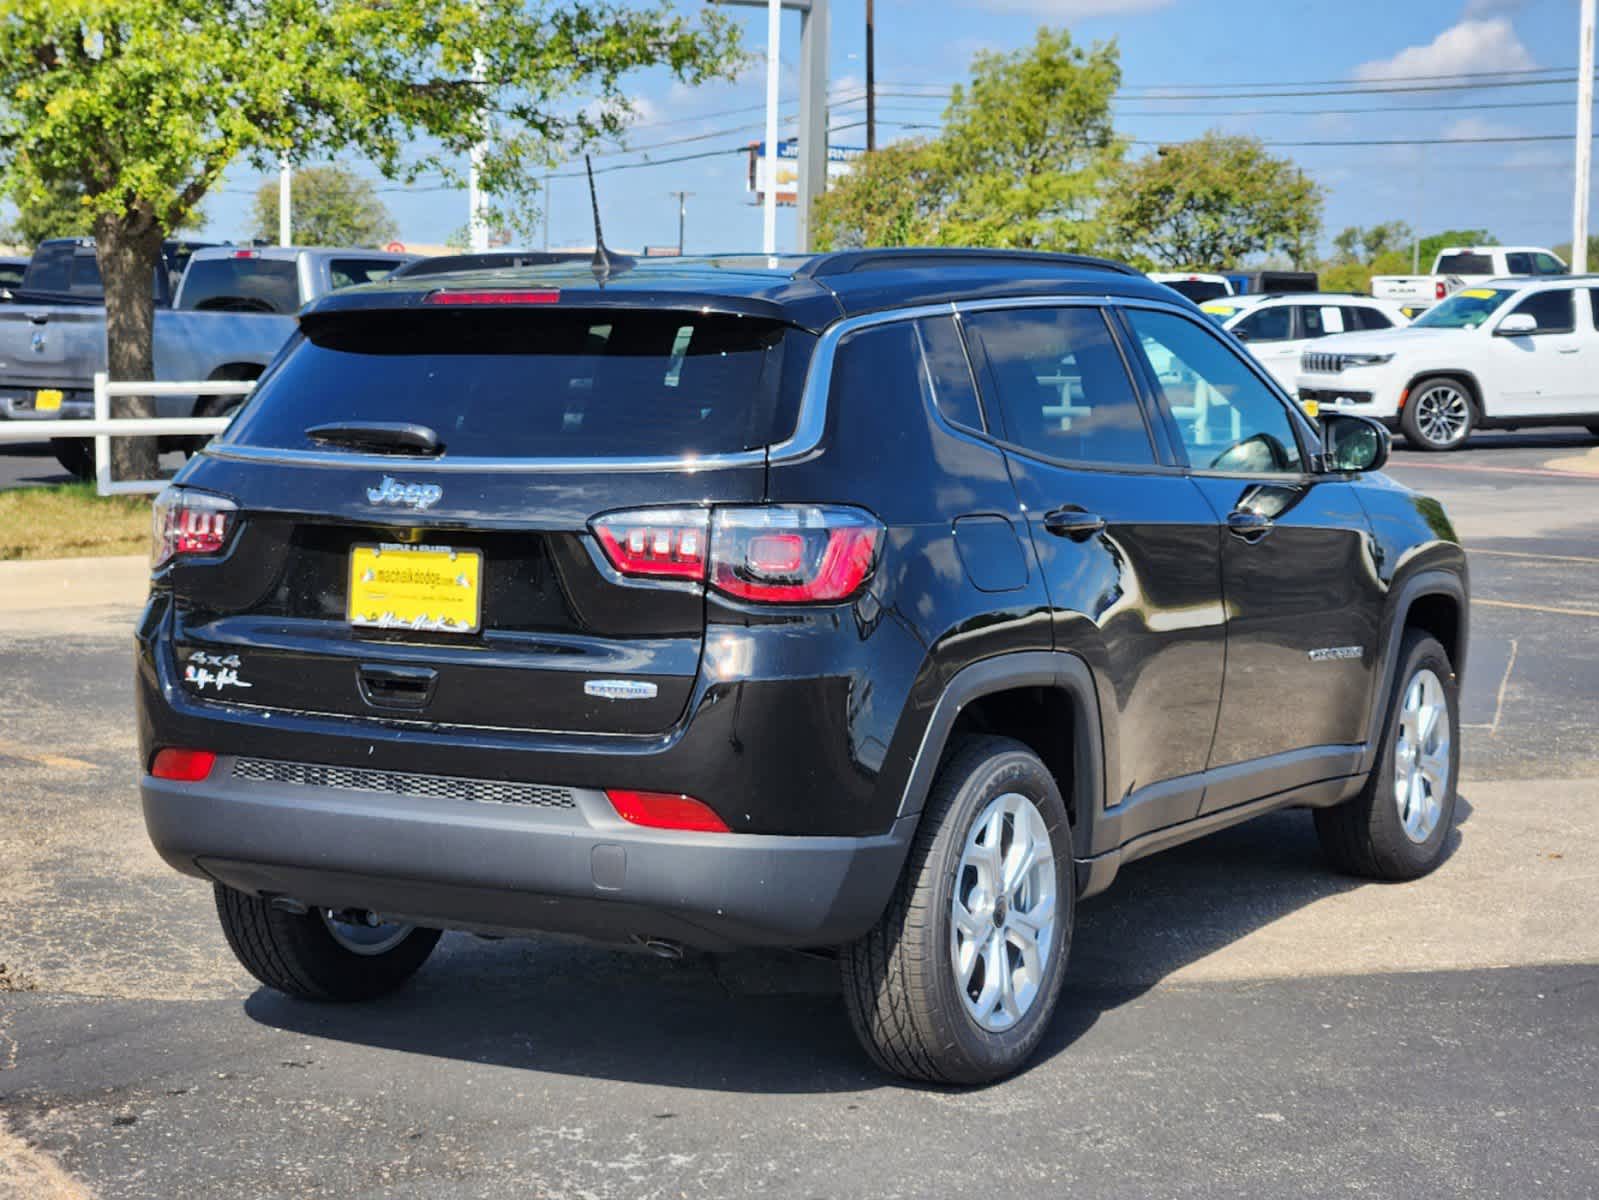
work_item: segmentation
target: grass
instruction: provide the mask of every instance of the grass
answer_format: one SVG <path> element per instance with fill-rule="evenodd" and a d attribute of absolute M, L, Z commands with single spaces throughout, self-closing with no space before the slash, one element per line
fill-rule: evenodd
<path fill-rule="evenodd" d="M 147 551 L 149 545 L 151 496 L 98 497 L 92 481 L 0 491 L 0 561 L 136 554 Z"/>

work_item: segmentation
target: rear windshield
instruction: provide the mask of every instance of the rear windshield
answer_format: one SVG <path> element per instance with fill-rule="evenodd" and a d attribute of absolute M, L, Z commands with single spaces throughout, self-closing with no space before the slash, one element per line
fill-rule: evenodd
<path fill-rule="evenodd" d="M 1490 275 L 1494 273 L 1493 261 L 1490 255 L 1467 252 L 1440 255 L 1435 267 L 1435 274 L 1482 275 Z"/>
<path fill-rule="evenodd" d="M 300 306 L 296 263 L 291 260 L 241 257 L 231 258 L 198 258 L 191 260 L 184 278 L 178 307 L 187 310 L 293 314 Z"/>
<path fill-rule="evenodd" d="M 792 433 L 811 336 L 773 321 L 701 312 L 646 310 L 541 311 L 477 310 L 349 313 L 302 321 L 304 337 L 264 382 L 225 438 L 230 443 L 295 449 L 320 448 L 305 435 L 307 427 L 342 421 L 419 423 L 433 429 L 450 457 L 602 458 L 707 455 L 763 447 Z"/>
<path fill-rule="evenodd" d="M 1164 281 L 1166 286 L 1178 292 L 1196 303 L 1201 303 L 1231 294 L 1226 284 L 1218 281 L 1180 279 Z"/>

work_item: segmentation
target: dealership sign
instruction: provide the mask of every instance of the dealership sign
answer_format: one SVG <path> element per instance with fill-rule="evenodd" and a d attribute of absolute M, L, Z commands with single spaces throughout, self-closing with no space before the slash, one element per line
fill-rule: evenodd
<path fill-rule="evenodd" d="M 748 148 L 747 191 L 754 194 L 756 203 L 763 202 L 765 192 L 775 178 L 777 204 L 794 205 L 797 199 L 799 170 L 799 143 L 797 138 L 779 140 L 775 162 L 767 155 L 764 141 L 751 143 Z M 864 148 L 829 146 L 827 172 L 830 183 L 850 173 L 856 160 L 865 153 Z"/>

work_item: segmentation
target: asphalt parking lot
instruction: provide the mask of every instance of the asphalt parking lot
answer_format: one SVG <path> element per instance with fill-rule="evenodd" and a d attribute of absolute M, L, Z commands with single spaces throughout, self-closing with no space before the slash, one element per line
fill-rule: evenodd
<path fill-rule="evenodd" d="M 1067 995 L 1039 1059 L 1019 1077 L 978 1092 L 913 1088 L 877 1076 L 857 1049 L 836 996 L 831 964 L 798 956 L 754 954 L 676 962 L 552 940 L 490 942 L 454 934 L 409 988 L 361 1010 L 306 1006 L 256 988 L 227 953 L 204 887 L 168 871 L 146 844 L 134 781 L 129 604 L 98 604 L 90 580 L 66 594 L 0 592 L 0 1197 L 309 1197 L 918 1197 L 1001 1191 L 1014 1196 L 1595 1196 L 1599 1185 L 1599 551 L 1599 450 L 1587 435 L 1561 433 L 1483 436 L 1450 457 L 1396 452 L 1392 475 L 1443 500 L 1470 548 L 1475 598 L 1471 660 L 1464 693 L 1463 819 L 1444 867 L 1422 882 L 1388 887 L 1336 877 L 1321 864 L 1306 814 L 1282 813 L 1125 868 L 1112 891 L 1082 907 Z M 0 461 L 0 486 L 54 460 Z"/>

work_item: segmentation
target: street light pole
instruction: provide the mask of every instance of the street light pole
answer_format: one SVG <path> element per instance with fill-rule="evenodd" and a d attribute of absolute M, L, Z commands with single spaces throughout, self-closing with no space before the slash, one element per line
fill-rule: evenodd
<path fill-rule="evenodd" d="M 1595 0 L 1581 0 L 1579 35 L 1578 100 L 1576 130 L 1572 257 L 1570 268 L 1573 273 L 1582 274 L 1587 272 L 1591 159 L 1593 132 Z"/>
<path fill-rule="evenodd" d="M 768 170 L 764 195 L 763 228 L 763 252 L 770 257 L 776 253 L 776 212 L 778 149 L 778 116 L 780 65 L 781 0 L 768 0 L 766 117 L 765 124 L 765 148 Z"/>
<path fill-rule="evenodd" d="M 876 150 L 875 91 L 875 35 L 874 0 L 866 0 L 865 16 L 866 20 L 865 33 L 866 147 L 868 153 Z"/>
<path fill-rule="evenodd" d="M 292 169 L 288 158 L 286 154 L 280 158 L 279 191 L 279 245 L 286 247 L 292 244 L 292 224 L 291 215 L 292 193 Z"/>

